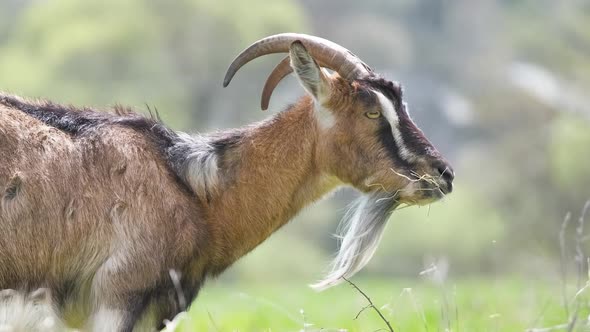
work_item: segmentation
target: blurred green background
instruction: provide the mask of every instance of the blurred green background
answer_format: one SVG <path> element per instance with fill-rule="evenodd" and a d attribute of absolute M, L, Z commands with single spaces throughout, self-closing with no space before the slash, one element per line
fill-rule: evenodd
<path fill-rule="evenodd" d="M 344 45 L 389 79 L 402 81 L 412 117 L 456 169 L 456 191 L 441 202 L 424 207 L 413 207 L 395 212 L 373 261 L 359 275 L 359 283 L 384 302 L 408 288 L 424 291 L 424 308 L 432 307 L 432 315 L 419 314 L 408 299 L 403 305 L 408 316 L 391 314 L 392 323 L 413 330 L 475 330 L 502 331 L 569 321 L 560 287 L 565 283 L 570 301 L 577 288 L 574 256 L 576 220 L 590 192 L 590 1 L 428 0 L 324 0 L 176 0 L 114 0 L 92 1 L 66 0 L 0 0 L 0 89 L 20 95 L 102 108 L 119 103 L 145 111 L 147 105 L 158 109 L 164 121 L 177 130 L 200 132 L 243 125 L 270 116 L 258 109 L 260 93 L 266 76 L 282 56 L 268 56 L 244 67 L 226 90 L 221 87 L 222 78 L 233 57 L 250 43 L 269 34 L 291 31 L 315 34 Z M 203 291 L 192 311 L 200 330 L 292 330 L 305 329 L 299 308 L 312 307 L 311 317 L 334 317 L 324 324 L 356 330 L 375 330 L 374 325 L 361 325 L 352 318 L 365 304 L 347 284 L 318 295 L 304 286 L 320 278 L 338 243 L 331 235 L 355 192 L 346 189 L 308 209 Z M 267 295 L 296 325 L 273 320 L 277 310 L 248 311 L 258 301 L 250 300 L 241 308 L 233 296 L 246 291 Z M 304 93 L 292 77 L 282 82 L 271 100 L 271 113 L 277 112 Z M 514 327 L 497 315 L 474 327 L 466 317 L 474 310 L 487 317 L 502 309 L 512 312 L 524 306 L 532 312 Z M 543 321 L 544 300 L 517 303 L 528 294 L 552 294 L 547 305 L 560 314 Z M 444 304 L 442 291 L 466 299 L 456 315 Z M 572 220 L 565 229 L 566 244 L 561 255 L 558 236 L 565 214 L 572 211 Z M 473 306 L 471 301 L 487 301 L 486 294 L 500 302 L 495 309 Z M 346 314 L 336 315 L 339 304 L 353 307 Z M 217 306 L 216 313 L 209 312 L 208 305 Z M 538 292 L 530 283 L 539 282 Z M 564 265 L 569 277 L 562 277 Z"/>

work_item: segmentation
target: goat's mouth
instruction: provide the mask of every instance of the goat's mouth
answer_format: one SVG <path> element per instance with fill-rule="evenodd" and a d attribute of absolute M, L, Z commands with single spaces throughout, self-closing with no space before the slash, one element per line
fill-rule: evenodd
<path fill-rule="evenodd" d="M 407 183 L 404 188 L 398 190 L 397 195 L 400 202 L 410 205 L 426 205 L 438 201 L 453 191 L 452 183 L 439 178 L 427 175 L 420 176 L 414 175 L 411 177 L 406 177 Z"/>
<path fill-rule="evenodd" d="M 387 181 L 380 182 L 374 181 L 377 176 L 368 179 L 365 183 L 366 192 L 386 192 L 391 198 L 400 203 L 411 205 L 424 205 L 432 203 L 441 199 L 448 194 L 452 192 L 453 188 L 452 182 L 441 176 L 435 176 L 427 174 L 419 174 L 413 171 L 405 172 L 401 173 L 393 169 L 389 169 L 387 176 L 391 182 Z M 393 179 L 390 172 L 395 173 Z"/>

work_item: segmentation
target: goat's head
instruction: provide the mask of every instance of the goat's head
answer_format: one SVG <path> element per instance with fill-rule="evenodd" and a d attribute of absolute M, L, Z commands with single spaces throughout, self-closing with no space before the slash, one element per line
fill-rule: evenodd
<path fill-rule="evenodd" d="M 312 97 L 320 131 L 319 148 L 323 166 L 327 172 L 367 194 L 359 202 L 355 210 L 345 218 L 345 230 L 340 251 L 334 262 L 334 267 L 328 276 L 315 287 L 325 288 L 337 283 L 343 277 L 349 277 L 366 264 L 374 251 L 389 214 L 400 204 L 427 204 L 439 199 L 452 190 L 453 169 L 428 140 L 411 119 L 402 97 L 402 89 L 399 84 L 380 77 L 368 66 L 348 50 L 332 42 L 314 36 L 286 33 L 261 39 L 242 52 L 229 67 L 224 82 L 225 87 L 240 67 L 254 58 L 271 53 L 289 52 L 289 56 L 280 62 L 268 78 L 262 94 L 261 109 L 267 108 L 273 90 L 283 77 L 294 71 L 301 84 Z M 334 74 L 328 72 L 321 67 L 332 69 Z"/>
<path fill-rule="evenodd" d="M 261 109 L 267 109 L 271 94 L 280 80 L 293 71 L 306 91 L 313 96 L 322 131 L 321 144 L 326 169 L 344 182 L 352 185 L 363 192 L 382 190 L 391 194 L 399 203 L 416 204 L 425 204 L 436 200 L 452 191 L 453 169 L 428 140 L 411 119 L 402 97 L 402 87 L 396 82 L 392 82 L 378 76 L 365 64 L 349 51 L 334 43 L 314 36 L 287 33 L 268 37 L 254 43 L 237 57 L 229 68 L 223 85 L 228 85 L 235 72 L 243 65 L 254 58 L 270 53 L 289 52 L 289 56 L 279 63 L 267 80 L 262 96 Z M 321 67 L 332 68 L 335 72 L 332 76 Z"/>

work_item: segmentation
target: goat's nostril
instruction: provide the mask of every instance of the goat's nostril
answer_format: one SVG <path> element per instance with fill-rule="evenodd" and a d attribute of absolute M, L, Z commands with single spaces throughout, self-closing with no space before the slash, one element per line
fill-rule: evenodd
<path fill-rule="evenodd" d="M 449 183 L 453 181 L 454 177 L 454 172 L 452 169 L 452 168 L 445 164 L 442 164 L 437 167 L 437 170 L 441 177 L 444 179 Z"/>

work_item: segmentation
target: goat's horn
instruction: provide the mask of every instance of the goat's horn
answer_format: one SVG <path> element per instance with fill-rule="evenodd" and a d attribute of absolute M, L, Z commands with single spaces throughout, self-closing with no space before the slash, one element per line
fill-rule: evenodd
<path fill-rule="evenodd" d="M 326 67 L 338 72 L 341 77 L 352 80 L 368 76 L 372 73 L 371 68 L 364 63 L 355 55 L 345 48 L 331 41 L 318 37 L 304 34 L 288 33 L 284 33 L 264 38 L 254 43 L 239 54 L 230 65 L 226 73 L 223 84 L 224 88 L 228 85 L 235 74 L 243 65 L 256 58 L 265 55 L 275 53 L 288 53 L 291 43 L 297 40 L 301 41 L 315 59 Z"/>
<path fill-rule="evenodd" d="M 273 92 L 275 88 L 282 79 L 288 75 L 293 71 L 292 67 L 290 65 L 290 58 L 291 57 L 287 56 L 277 65 L 268 77 L 266 81 L 262 92 L 261 101 L 261 110 L 267 110 L 268 108 L 270 99 Z"/>

